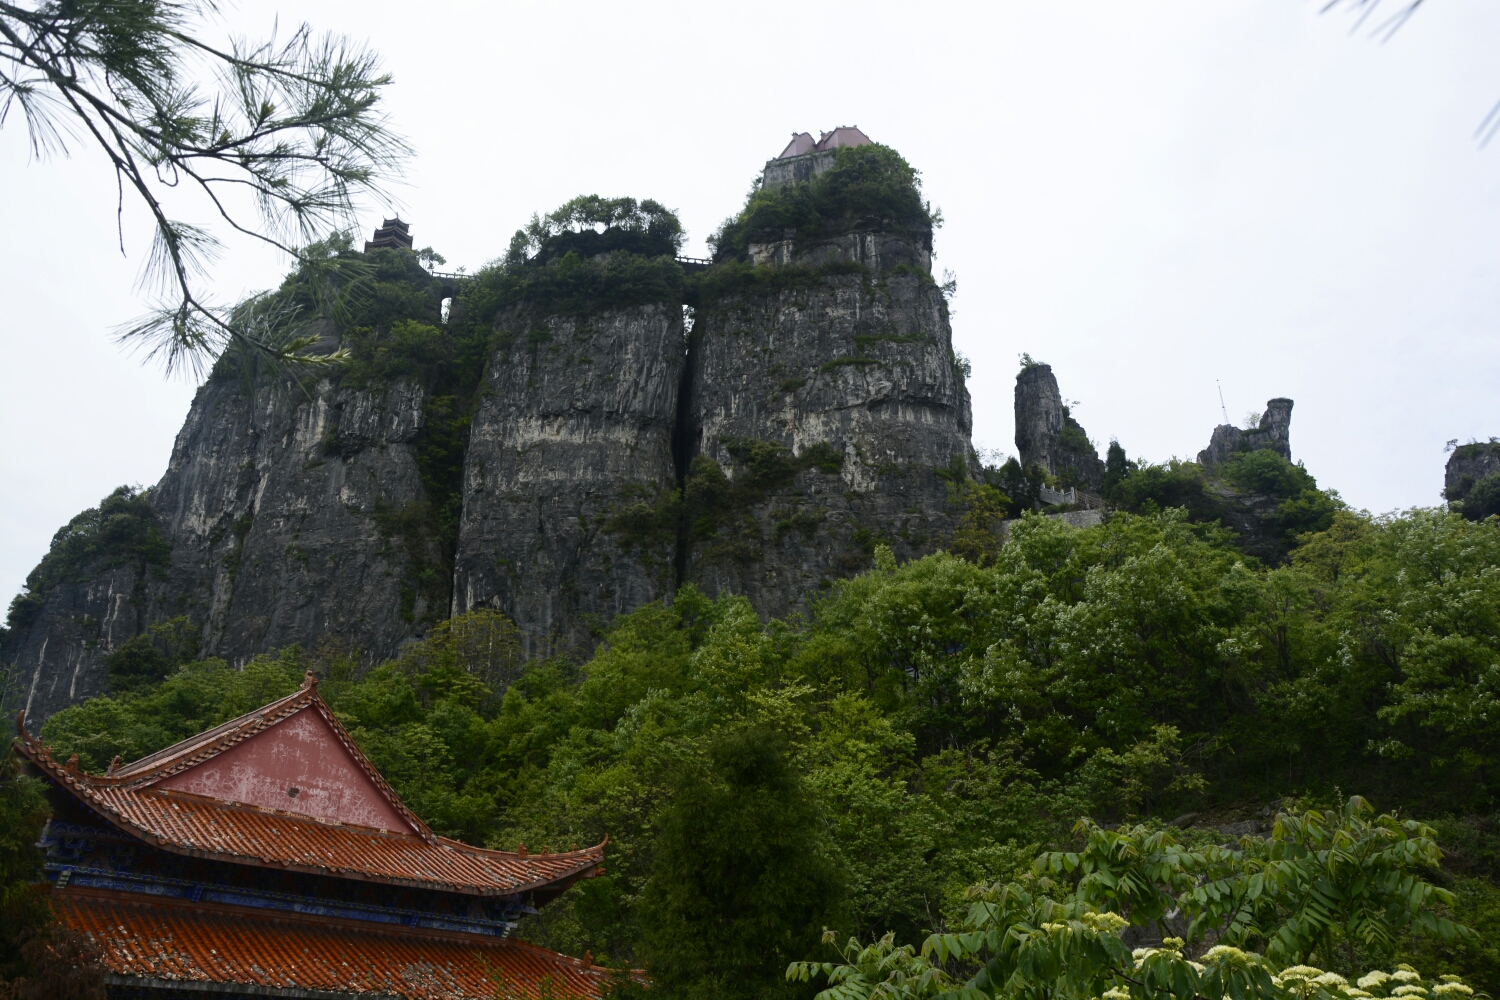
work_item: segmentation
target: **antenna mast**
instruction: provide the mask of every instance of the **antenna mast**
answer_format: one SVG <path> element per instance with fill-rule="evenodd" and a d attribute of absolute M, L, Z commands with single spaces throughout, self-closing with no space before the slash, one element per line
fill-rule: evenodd
<path fill-rule="evenodd" d="M 1223 412 L 1224 420 L 1227 425 L 1230 422 L 1227 414 L 1227 408 L 1224 403 L 1224 398 L 1222 392 L 1222 386 L 1218 379 L 1216 379 L 1216 383 L 1221 402 L 1221 411 Z"/>

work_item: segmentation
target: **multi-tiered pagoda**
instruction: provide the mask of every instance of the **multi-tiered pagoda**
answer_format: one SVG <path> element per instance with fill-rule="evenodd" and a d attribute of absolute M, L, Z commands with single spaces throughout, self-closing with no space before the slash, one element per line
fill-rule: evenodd
<path fill-rule="evenodd" d="M 131 764 L 114 763 L 104 776 L 82 773 L 75 758 L 63 765 L 20 726 L 19 748 L 50 785 L 55 812 L 43 835 L 53 906 L 62 922 L 91 936 L 103 952 L 109 996 L 175 998 L 312 997 L 467 998 L 540 995 L 598 997 L 609 980 L 605 969 L 508 938 L 517 920 L 603 868 L 603 845 L 556 854 L 483 850 L 436 835 L 403 804 L 333 716 L 310 674 L 298 692 Z"/>

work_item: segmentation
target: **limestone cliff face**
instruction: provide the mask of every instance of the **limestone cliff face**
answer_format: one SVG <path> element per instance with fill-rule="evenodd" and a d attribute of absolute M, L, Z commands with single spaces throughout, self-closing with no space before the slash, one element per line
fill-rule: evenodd
<path fill-rule="evenodd" d="M 10 637 L 4 651 L 13 689 L 9 695 L 35 724 L 61 708 L 105 690 L 104 657 L 153 622 L 185 613 L 202 629 L 201 654 L 242 662 L 254 654 L 294 643 L 314 646 L 327 637 L 362 651 L 367 661 L 389 656 L 436 604 L 446 610 L 447 572 L 438 573 L 437 588 L 423 585 L 423 570 L 442 563 L 433 539 L 405 536 L 403 513 L 425 500 L 410 446 L 422 427 L 422 391 L 404 383 L 377 391 L 337 390 L 324 383 L 309 397 L 263 388 L 248 398 L 235 381 L 211 382 L 200 389 L 173 450 L 168 470 L 150 495 L 157 522 L 172 546 L 169 566 L 118 566 L 54 589 L 30 624 Z"/>
<path fill-rule="evenodd" d="M 370 665 L 393 655 L 443 617 L 481 607 L 499 609 L 516 621 L 527 654 L 586 657 L 612 618 L 693 583 L 711 595 L 744 594 L 764 617 L 809 610 L 809 596 L 868 566 L 881 542 L 907 560 L 945 545 L 962 510 L 952 501 L 954 481 L 977 471 L 970 443 L 970 400 L 954 358 L 945 293 L 930 279 L 931 235 L 915 186 L 901 216 L 830 215 L 814 235 L 769 230 L 693 277 L 637 231 L 555 233 L 569 252 L 514 260 L 467 280 L 435 277 L 395 249 L 369 251 L 376 289 L 344 319 L 324 322 L 318 348 L 349 347 L 351 366 L 307 393 L 217 377 L 201 388 L 141 522 L 165 540 L 148 558 L 98 557 L 47 578 L 0 641 L 9 685 L 0 698 L 26 705 L 32 723 L 107 688 L 107 656 L 158 622 L 185 615 L 199 635 L 198 654 L 236 662 L 295 643 L 312 649 L 332 641 Z M 312 295 L 295 276 L 282 291 L 293 305 Z M 697 309 L 690 337 L 683 317 L 686 304 Z"/>
<path fill-rule="evenodd" d="M 689 452 L 693 457 L 684 500 L 688 507 L 685 576 L 709 593 L 744 593 L 766 615 L 806 609 L 806 595 L 868 565 L 875 544 L 886 541 L 901 559 L 930 551 L 944 542 L 956 517 L 941 472 L 970 462 L 970 396 L 954 366 L 946 303 L 929 279 L 910 272 L 830 275 L 781 291 L 733 295 L 701 312 L 693 333 Z"/>
<path fill-rule="evenodd" d="M 52 591 L 31 624 L 10 637 L 4 652 L 10 670 L 5 709 L 11 713 L 22 708 L 26 711 L 28 728 L 35 734 L 42 720 L 62 708 L 107 691 L 102 657 L 107 651 L 145 628 L 150 610 L 147 584 L 149 569 L 135 564 L 100 570 L 83 582 L 66 582 Z"/>
<path fill-rule="evenodd" d="M 685 349 L 682 312 L 677 306 L 655 305 L 589 316 L 536 318 L 522 310 L 503 314 L 495 324 L 505 345 L 490 360 L 483 400 L 472 424 L 466 467 L 453 610 L 495 607 L 515 620 L 530 655 L 588 651 L 590 634 L 616 614 L 669 595 L 674 578 L 675 531 L 648 533 L 645 545 L 634 545 L 619 524 L 635 509 L 653 504 L 676 487 L 672 442 Z"/>
<path fill-rule="evenodd" d="M 1038 466 L 1068 485 L 1075 485 L 1098 491 L 1103 482 L 1104 466 L 1082 426 L 1075 421 L 1064 404 L 1057 382 L 1049 364 L 1030 363 L 1017 376 L 1014 401 L 1016 440 L 1020 464 L 1024 467 Z"/>

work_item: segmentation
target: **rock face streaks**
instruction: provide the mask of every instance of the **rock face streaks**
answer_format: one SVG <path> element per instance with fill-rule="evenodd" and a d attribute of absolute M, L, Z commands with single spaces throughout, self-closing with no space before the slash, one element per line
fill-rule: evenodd
<path fill-rule="evenodd" d="M 876 543 L 885 541 L 900 559 L 933 550 L 950 531 L 956 513 L 939 470 L 965 470 L 971 456 L 969 395 L 955 367 L 946 303 L 927 275 L 908 270 L 896 273 L 828 275 L 793 289 L 728 297 L 699 315 L 693 338 L 688 454 L 695 456 L 687 479 L 686 578 L 710 593 L 744 593 L 764 615 L 806 610 L 807 596 L 835 579 L 866 568 Z"/>
<path fill-rule="evenodd" d="M 589 316 L 536 319 L 524 311 L 502 314 L 495 327 L 506 344 L 492 357 L 487 374 L 487 390 L 470 432 L 456 568 L 453 611 L 495 607 L 515 620 L 529 655 L 588 651 L 590 633 L 616 614 L 670 594 L 674 573 L 671 535 L 642 551 L 621 537 L 617 520 L 632 508 L 654 502 L 675 487 L 672 437 L 685 350 L 682 311 L 676 306 L 656 305 Z"/>
<path fill-rule="evenodd" d="M 159 526 L 173 545 L 168 568 L 117 567 L 80 583 L 55 588 L 30 626 L 12 637 L 5 650 L 14 688 L 8 698 L 26 708 L 30 727 L 62 708 L 105 690 L 104 656 L 152 623 L 184 613 L 203 629 L 200 653 L 239 663 L 260 652 L 296 643 L 311 647 L 328 637 L 361 649 L 367 662 L 391 655 L 439 595 L 419 582 L 424 563 L 442 564 L 433 540 L 400 537 L 400 511 L 424 499 L 410 444 L 421 428 L 423 393 L 402 382 L 378 391 L 335 390 L 324 384 L 308 397 L 262 388 L 248 398 L 234 380 L 203 385 L 177 438 L 168 470 L 150 496 Z M 447 605 L 446 571 L 439 578 L 441 605 Z"/>

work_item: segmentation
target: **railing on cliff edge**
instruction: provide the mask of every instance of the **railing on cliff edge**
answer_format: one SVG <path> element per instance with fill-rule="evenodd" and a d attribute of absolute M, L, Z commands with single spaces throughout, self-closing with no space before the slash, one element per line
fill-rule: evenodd
<path fill-rule="evenodd" d="M 1065 491 L 1058 491 L 1044 485 L 1039 488 L 1039 499 L 1046 505 L 1070 505 L 1082 509 L 1103 509 L 1105 505 L 1101 496 L 1084 491 L 1080 491 L 1074 487 L 1070 487 Z"/>

